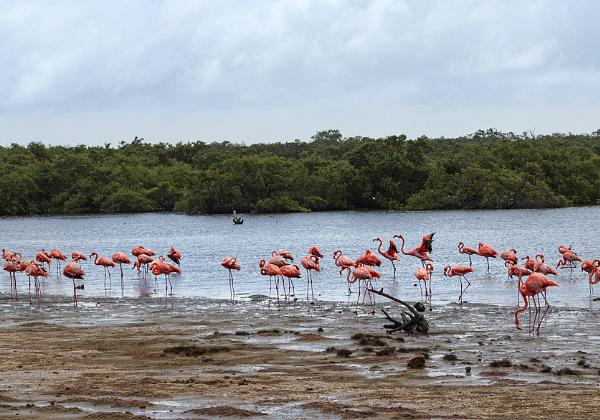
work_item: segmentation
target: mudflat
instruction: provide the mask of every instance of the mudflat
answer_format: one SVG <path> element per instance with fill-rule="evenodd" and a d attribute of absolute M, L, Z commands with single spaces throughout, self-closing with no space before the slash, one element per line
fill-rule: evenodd
<path fill-rule="evenodd" d="M 279 418 L 435 418 L 596 417 L 600 411 L 599 311 L 551 307 L 542 324 L 539 338 L 527 334 L 527 312 L 522 314 L 524 332 L 514 329 L 512 307 L 472 304 L 435 306 L 426 315 L 430 323 L 429 335 L 386 334 L 378 307 L 374 316 L 347 303 L 270 303 L 260 295 L 239 303 L 204 299 L 176 298 L 165 304 L 164 299 L 83 299 L 75 310 L 66 298 L 46 298 L 39 309 L 3 296 L 0 300 L 0 418 L 26 417 L 53 418 L 196 418 L 273 416 Z M 397 311 L 395 304 L 379 304 Z"/>

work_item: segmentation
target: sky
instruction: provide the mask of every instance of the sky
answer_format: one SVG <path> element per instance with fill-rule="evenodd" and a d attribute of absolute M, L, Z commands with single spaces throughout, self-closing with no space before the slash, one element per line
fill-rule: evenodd
<path fill-rule="evenodd" d="M 50 144 L 101 144 L 142 137 L 149 141 L 226 141 L 249 143 L 307 139 L 318 130 L 338 129 L 346 136 L 381 136 L 404 133 L 412 139 L 421 135 L 451 137 L 493 127 L 503 131 L 566 132 L 591 132 L 600 128 L 600 2 L 592 0 L 478 0 L 395 0 L 183 1 L 0 0 L 0 145 L 38 141 Z"/>

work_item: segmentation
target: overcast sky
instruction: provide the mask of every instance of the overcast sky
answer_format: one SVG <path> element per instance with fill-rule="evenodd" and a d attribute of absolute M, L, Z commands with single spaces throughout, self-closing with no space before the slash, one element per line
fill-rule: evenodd
<path fill-rule="evenodd" d="M 205 140 L 247 142 L 306 139 L 319 129 L 338 128 L 345 135 L 382 136 L 392 134 L 454 136 L 489 127 L 518 132 L 533 129 L 538 133 L 558 131 L 588 132 L 600 128 L 600 2 L 577 0 L 387 1 L 300 0 L 278 1 L 241 0 L 179 1 L 4 1 L 0 2 L 0 144 L 38 140 L 54 144 L 101 144 L 140 136 L 151 141 Z"/>

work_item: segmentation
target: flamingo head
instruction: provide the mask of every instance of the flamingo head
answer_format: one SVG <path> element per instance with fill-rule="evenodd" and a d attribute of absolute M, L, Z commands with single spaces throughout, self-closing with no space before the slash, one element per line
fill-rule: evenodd
<path fill-rule="evenodd" d="M 448 272 L 450 271 L 451 267 L 449 266 L 445 266 L 443 270 L 444 276 L 448 276 Z"/>

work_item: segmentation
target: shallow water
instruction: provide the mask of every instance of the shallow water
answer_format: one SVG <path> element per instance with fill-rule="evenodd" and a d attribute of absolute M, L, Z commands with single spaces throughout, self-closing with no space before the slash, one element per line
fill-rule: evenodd
<path fill-rule="evenodd" d="M 354 259 L 367 248 L 375 250 L 374 237 L 379 236 L 387 242 L 394 234 L 403 233 L 408 242 L 407 250 L 419 244 L 424 233 L 436 231 L 433 256 L 436 261 L 432 285 L 435 303 L 456 301 L 459 291 L 459 279 L 443 277 L 442 268 L 445 264 L 468 263 L 468 257 L 457 252 L 456 245 L 459 240 L 475 248 L 478 241 L 490 243 L 500 252 L 515 247 L 521 256 L 544 252 L 547 262 L 555 264 L 559 257 L 557 245 L 572 245 L 582 258 L 600 257 L 600 246 L 592 234 L 592 228 L 600 217 L 600 207 L 542 210 L 458 211 L 424 212 L 335 212 L 302 214 L 244 215 L 244 225 L 234 225 L 228 215 L 194 216 L 175 214 L 152 214 L 68 217 L 33 217 L 0 219 L 0 242 L 3 248 L 22 252 L 24 258 L 32 258 L 39 249 L 59 248 L 69 255 L 74 248 L 89 255 L 93 250 L 109 258 L 115 250 L 129 252 L 133 247 L 142 244 L 164 255 L 171 244 L 182 252 L 182 276 L 173 276 L 174 295 L 229 298 L 228 273 L 218 264 L 223 256 L 237 256 L 243 270 L 234 273 L 237 298 L 246 298 L 255 294 L 267 294 L 269 290 L 268 280 L 259 274 L 258 261 L 269 256 L 272 249 L 287 248 L 300 258 L 311 244 L 317 244 L 326 256 L 322 272 L 315 275 L 315 290 L 319 299 L 331 301 L 348 301 L 345 278 L 339 276 L 330 254 L 339 248 Z M 508 280 L 501 260 L 491 260 L 491 271 L 487 275 L 485 259 L 474 256 L 473 263 L 477 271 L 468 278 L 473 283 L 464 296 L 468 302 L 514 305 L 516 301 L 515 281 Z M 118 268 L 112 274 L 112 288 L 105 290 L 103 270 L 89 262 L 82 265 L 86 272 L 85 289 L 80 294 L 86 297 L 164 297 L 164 280 L 160 278 L 157 292 L 151 279 L 146 286 L 131 267 L 124 268 L 124 287 L 121 291 Z M 571 274 L 569 270 L 562 270 L 558 282 L 561 286 L 550 291 L 549 298 L 553 305 L 596 308 L 600 306 L 590 298 L 585 274 L 578 269 Z M 420 299 L 420 291 L 414 280 L 414 271 L 421 263 L 415 258 L 404 256 L 398 264 L 397 281 L 393 282 L 391 265 L 385 260 L 382 268 L 383 280 L 379 282 L 390 292 L 408 299 Z M 44 295 L 72 295 L 71 280 L 58 276 L 52 266 L 51 276 L 43 281 Z M 305 299 L 306 287 L 304 278 L 296 282 L 297 297 Z M 18 274 L 19 294 L 27 295 L 27 277 Z M 2 274 L 0 293 L 10 293 L 8 274 Z"/>

